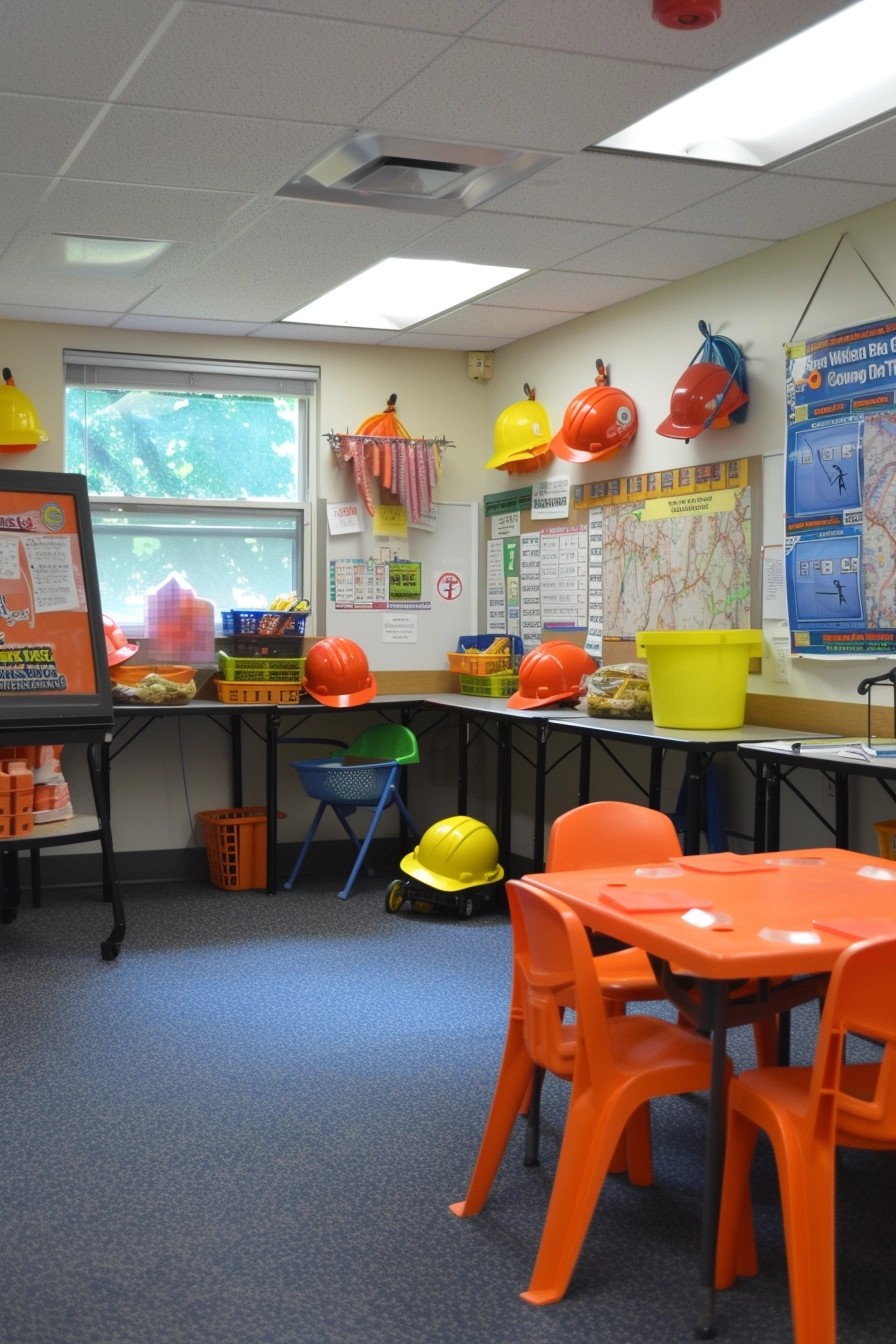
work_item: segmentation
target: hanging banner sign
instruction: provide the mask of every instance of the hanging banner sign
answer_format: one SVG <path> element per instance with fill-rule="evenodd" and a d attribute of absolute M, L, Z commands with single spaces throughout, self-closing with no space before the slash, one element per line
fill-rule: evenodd
<path fill-rule="evenodd" d="M 785 346 L 787 418 L 784 558 L 791 645 L 794 654 L 896 656 L 896 531 L 892 522 L 896 516 L 896 320 L 887 319 L 856 328 L 848 328 Z"/>

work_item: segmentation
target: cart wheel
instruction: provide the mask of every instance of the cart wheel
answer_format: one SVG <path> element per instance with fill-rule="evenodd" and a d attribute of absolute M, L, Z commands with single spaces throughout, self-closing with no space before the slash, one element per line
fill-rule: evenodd
<path fill-rule="evenodd" d="M 405 900 L 405 885 L 403 881 L 399 880 L 395 880 L 390 885 L 387 890 L 385 898 L 385 908 L 388 913 L 397 913 L 401 908 Z"/>
<path fill-rule="evenodd" d="M 458 918 L 464 920 L 469 919 L 474 913 L 477 905 L 475 897 L 471 893 L 468 892 L 459 894 L 458 898 L 457 911 Z"/>

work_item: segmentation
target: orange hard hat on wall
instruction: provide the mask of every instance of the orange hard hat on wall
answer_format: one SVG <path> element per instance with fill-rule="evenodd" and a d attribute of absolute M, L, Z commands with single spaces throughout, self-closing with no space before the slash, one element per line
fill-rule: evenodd
<path fill-rule="evenodd" d="M 584 692 L 584 680 L 597 670 L 597 662 L 582 648 L 564 640 L 545 641 L 525 655 L 520 663 L 518 689 L 507 699 L 508 708 L 536 708 L 565 700 L 578 700 Z"/>
<path fill-rule="evenodd" d="M 103 615 L 103 624 L 108 666 L 113 667 L 134 656 L 138 651 L 139 646 L 134 643 L 130 643 L 118 624 L 111 617 Z"/>
<path fill-rule="evenodd" d="M 610 385 L 608 371 L 601 360 L 597 360 L 595 385 L 577 394 L 567 406 L 561 430 L 550 443 L 557 457 L 576 463 L 588 463 L 611 458 L 631 443 L 638 429 L 637 410 L 631 397 L 620 389 Z"/>
<path fill-rule="evenodd" d="M 359 645 L 346 637 L 334 636 L 321 639 L 311 647 L 306 658 L 303 688 L 319 702 L 334 707 L 345 707 L 365 704 L 377 694 L 376 681 L 369 669 L 367 657 Z"/>

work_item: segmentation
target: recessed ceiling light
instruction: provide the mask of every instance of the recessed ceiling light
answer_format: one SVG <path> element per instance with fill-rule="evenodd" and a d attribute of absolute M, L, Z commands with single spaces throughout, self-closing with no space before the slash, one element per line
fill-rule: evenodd
<path fill-rule="evenodd" d="M 439 313 L 452 309 L 525 273 L 526 269 L 432 260 L 388 258 L 282 319 L 286 322 L 392 330 L 403 330 Z"/>
<path fill-rule="evenodd" d="M 40 241 L 32 255 L 32 262 L 39 266 L 79 274 L 101 273 L 107 276 L 114 275 L 125 276 L 137 274 L 152 264 L 173 245 L 173 241 L 165 240 L 58 234 L 53 234 Z"/>
<path fill-rule="evenodd" d="M 893 0 L 862 0 L 696 89 L 590 148 L 667 156 L 763 168 L 892 114 L 896 108 L 896 64 L 889 35 L 893 30 Z"/>

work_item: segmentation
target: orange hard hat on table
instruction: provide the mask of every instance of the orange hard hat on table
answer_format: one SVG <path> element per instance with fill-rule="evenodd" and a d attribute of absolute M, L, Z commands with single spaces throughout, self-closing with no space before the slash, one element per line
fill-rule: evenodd
<path fill-rule="evenodd" d="M 584 691 L 584 679 L 597 670 L 597 663 L 583 648 L 565 641 L 556 640 L 543 643 L 525 655 L 520 664 L 518 689 L 507 699 L 508 708 L 535 708 L 565 700 L 579 699 Z"/>
<path fill-rule="evenodd" d="M 332 707 L 345 707 L 365 704 L 377 694 L 376 681 L 369 669 L 366 655 L 359 645 L 346 637 L 333 636 L 321 639 L 311 648 L 306 658 L 303 688 L 316 700 Z"/>
<path fill-rule="evenodd" d="M 103 623 L 108 665 L 112 667 L 124 662 L 138 652 L 139 645 L 130 643 L 119 625 L 111 617 L 103 615 Z"/>

